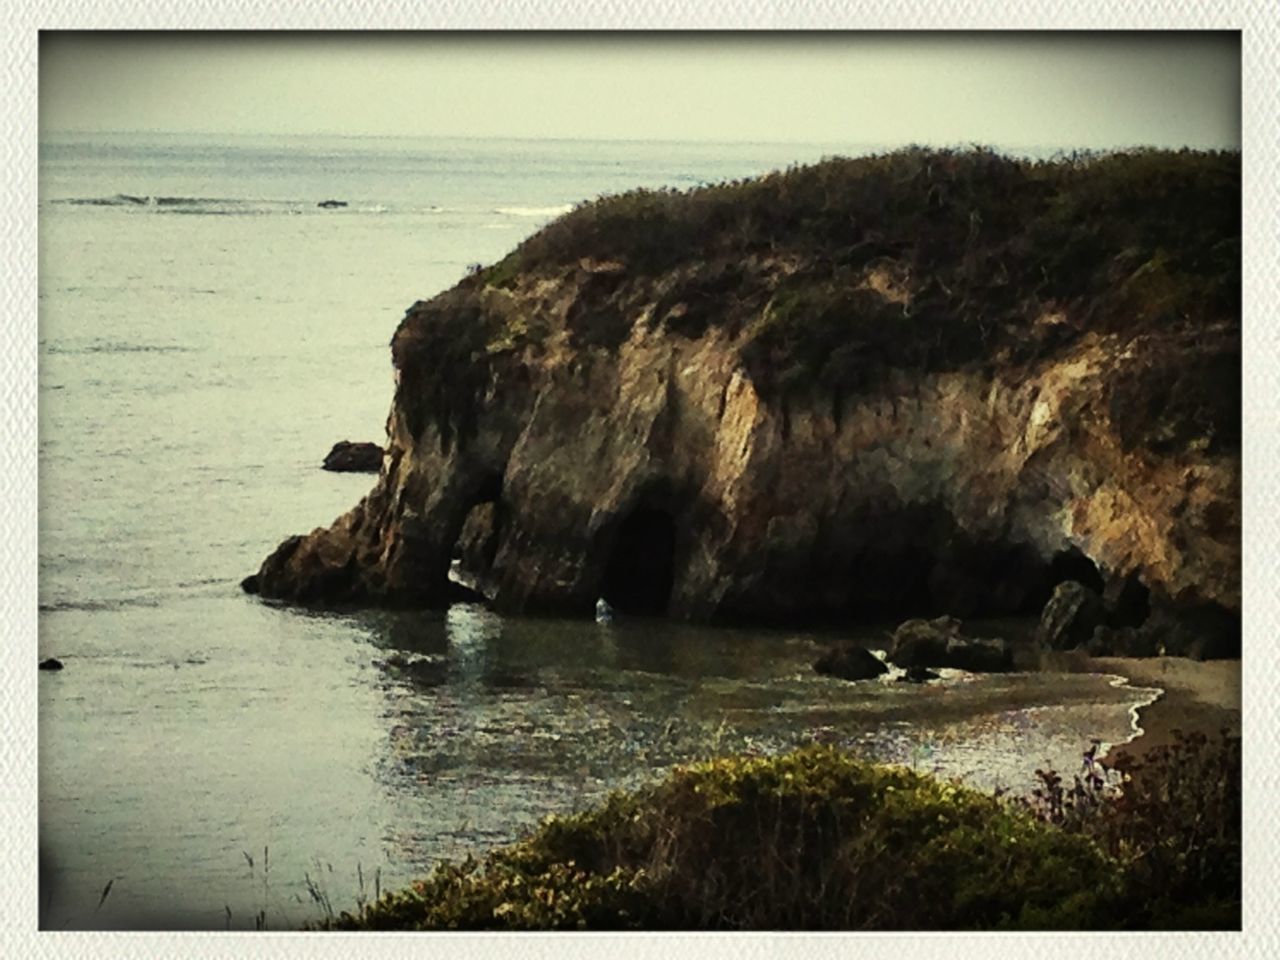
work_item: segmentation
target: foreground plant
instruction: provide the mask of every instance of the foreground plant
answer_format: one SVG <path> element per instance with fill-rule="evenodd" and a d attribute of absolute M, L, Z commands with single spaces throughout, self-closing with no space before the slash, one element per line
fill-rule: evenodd
<path fill-rule="evenodd" d="M 1223 736 L 1220 742 L 1194 735 L 1155 752 L 1126 773 L 1121 791 L 1108 786 L 1093 745 L 1071 787 L 1055 771 L 1037 771 L 1041 785 L 1028 797 L 1009 800 L 893 767 L 866 762 L 829 746 L 811 746 L 783 756 L 725 758 L 677 768 L 664 782 L 633 794 L 615 793 L 600 809 L 548 820 L 530 838 L 484 857 L 441 867 L 426 879 L 325 925 L 345 929 L 1094 929 L 1239 928 L 1240 919 L 1240 739 Z"/>
<path fill-rule="evenodd" d="M 486 857 L 440 868 L 426 879 L 332 925 L 347 928 L 839 929 L 1060 928 L 1091 924 L 1121 893 L 1119 872 L 1091 838 L 1062 831 L 994 797 L 897 768 L 874 765 L 829 747 L 814 746 L 781 757 L 722 759 L 679 768 L 663 783 L 633 795 L 615 794 L 599 810 L 548 820 L 531 838 Z"/>
<path fill-rule="evenodd" d="M 1125 878 L 1125 912 L 1128 925 L 1156 929 L 1239 929 L 1241 922 L 1242 860 L 1242 795 L 1241 739 L 1222 731 L 1217 738 L 1175 731 L 1174 743 L 1154 749 L 1124 769 L 1121 790 L 1106 790 L 1087 753 L 1085 777 L 1076 776 L 1074 787 L 1066 791 L 1056 822 L 1065 830 L 1093 839 L 1120 866 Z"/>

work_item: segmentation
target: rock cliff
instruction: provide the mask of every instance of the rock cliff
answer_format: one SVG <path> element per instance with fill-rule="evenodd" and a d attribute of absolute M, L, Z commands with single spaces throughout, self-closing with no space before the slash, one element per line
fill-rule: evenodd
<path fill-rule="evenodd" d="M 1039 611 L 1056 583 L 1071 577 L 1125 599 L 1140 621 L 1148 609 L 1206 612 L 1238 622 L 1240 606 L 1239 155 L 1147 152 L 1030 164 L 979 151 L 956 154 L 913 150 L 881 157 L 841 160 L 685 193 L 640 191 L 583 205 L 525 241 L 509 258 L 410 308 L 391 341 L 397 385 L 382 471 L 371 493 L 329 527 L 286 540 L 245 583 L 246 590 L 300 603 L 442 604 L 452 557 L 469 514 L 470 565 L 499 610 L 589 614 L 600 595 L 621 611 L 703 620 L 793 621 L 799 619 Z"/>

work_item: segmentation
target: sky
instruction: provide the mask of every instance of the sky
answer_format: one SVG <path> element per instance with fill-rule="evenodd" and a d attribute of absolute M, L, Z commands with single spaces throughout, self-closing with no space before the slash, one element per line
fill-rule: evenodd
<path fill-rule="evenodd" d="M 1240 147 L 1240 45 L 1237 33 L 841 34 L 494 34 L 42 33 L 40 47 L 40 120 L 42 133 L 131 131 L 606 139 L 955 144 L 1104 148 L 1142 146 Z"/>

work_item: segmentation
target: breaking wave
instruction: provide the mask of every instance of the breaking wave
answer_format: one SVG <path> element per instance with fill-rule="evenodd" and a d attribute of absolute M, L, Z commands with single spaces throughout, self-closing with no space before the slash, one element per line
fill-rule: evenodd
<path fill-rule="evenodd" d="M 53 199 L 51 203 L 61 205 L 119 208 L 142 212 L 174 214 L 240 216 L 316 213 L 330 215 L 348 213 L 386 213 L 390 208 L 380 203 L 359 203 L 326 199 L 318 200 L 274 200 L 170 196 L 146 196 L 121 193 L 106 197 L 72 198 Z"/>
<path fill-rule="evenodd" d="M 560 215 L 568 212 L 573 209 L 572 203 L 554 206 L 532 207 L 519 206 L 495 208 L 493 212 L 503 215 L 519 217 L 548 217 Z"/>

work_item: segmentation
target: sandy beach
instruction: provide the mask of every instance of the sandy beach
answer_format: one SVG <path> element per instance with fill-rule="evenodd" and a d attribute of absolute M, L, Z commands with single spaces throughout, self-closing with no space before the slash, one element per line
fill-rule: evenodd
<path fill-rule="evenodd" d="M 1173 742 L 1175 730 L 1199 732 L 1212 737 L 1224 728 L 1238 734 L 1241 728 L 1241 660 L 1196 661 L 1177 657 L 1131 658 L 1087 658 L 1081 665 L 1083 669 L 1123 676 L 1134 686 L 1160 687 L 1164 692 L 1155 702 L 1139 710 L 1139 724 L 1143 733 L 1128 745 L 1114 749 L 1107 760 L 1119 767 L 1155 748 Z"/>

